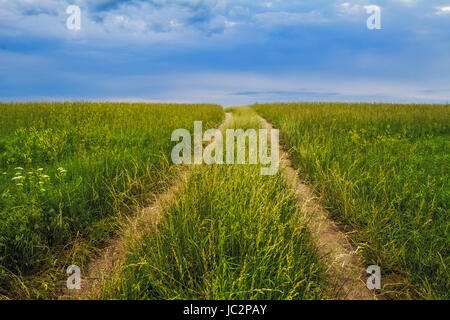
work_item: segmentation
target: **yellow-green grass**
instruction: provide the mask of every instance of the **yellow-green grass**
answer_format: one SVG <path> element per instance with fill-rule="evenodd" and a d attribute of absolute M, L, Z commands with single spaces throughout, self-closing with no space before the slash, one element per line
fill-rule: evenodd
<path fill-rule="evenodd" d="M 384 283 L 393 282 L 397 285 L 385 286 L 387 296 L 432 299 L 449 299 L 450 281 L 448 266 L 450 261 L 449 253 L 450 243 L 449 231 L 450 217 L 449 211 L 450 195 L 449 178 L 450 148 L 450 110 L 448 105 L 341 104 L 325 103 L 305 103 L 301 104 L 269 104 L 255 105 L 254 109 L 280 129 L 281 138 L 304 178 L 315 186 L 335 218 L 353 227 L 352 238 L 368 264 L 378 264 L 382 270 Z"/>
<path fill-rule="evenodd" d="M 297 211 L 295 197 L 286 185 L 282 172 L 272 176 L 260 176 L 260 165 L 230 165 L 192 166 L 187 182 L 182 186 L 174 203 L 162 209 L 160 222 L 157 232 L 153 229 L 128 239 L 126 247 L 126 258 L 123 264 L 111 278 L 103 282 L 102 298 L 115 299 L 320 299 L 325 297 L 324 268 L 309 238 L 304 217 Z M 225 111 L 233 111 L 234 118 L 228 127 L 235 129 L 259 128 L 260 124 L 254 111 L 249 108 L 233 108 Z"/>
<path fill-rule="evenodd" d="M 115 219 L 122 214 L 130 213 L 133 207 L 145 204 L 150 198 L 150 194 L 157 192 L 167 183 L 170 170 L 171 132 L 178 128 L 193 129 L 194 120 L 202 120 L 206 128 L 215 127 L 225 119 L 223 109 L 216 105 L 142 104 L 109 103 L 29 103 L 25 104 L 0 104 L 0 298 L 32 298 L 47 297 L 55 278 L 48 277 L 48 269 L 64 265 L 66 260 L 81 266 L 86 262 L 84 251 L 74 252 L 74 247 L 95 248 L 103 245 L 115 231 Z M 64 277 L 64 269 L 60 269 L 60 276 Z"/>

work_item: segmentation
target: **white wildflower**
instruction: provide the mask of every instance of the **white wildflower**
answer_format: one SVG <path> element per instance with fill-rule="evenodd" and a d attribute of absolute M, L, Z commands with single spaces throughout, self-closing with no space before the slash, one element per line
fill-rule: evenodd
<path fill-rule="evenodd" d="M 15 176 L 17 177 L 13 177 L 11 180 L 15 181 L 13 180 L 19 180 L 23 179 L 23 176 Z"/>
<path fill-rule="evenodd" d="M 40 190 L 41 192 L 45 192 L 46 190 L 42 188 Z"/>
<path fill-rule="evenodd" d="M 46 175 L 42 175 L 42 178 L 50 178 L 50 176 Z"/>
<path fill-rule="evenodd" d="M 39 169 L 36 170 L 38 171 L 43 171 L 43 168 L 39 168 Z"/>
<path fill-rule="evenodd" d="M 15 170 L 25 170 L 21 167 L 16 167 Z"/>

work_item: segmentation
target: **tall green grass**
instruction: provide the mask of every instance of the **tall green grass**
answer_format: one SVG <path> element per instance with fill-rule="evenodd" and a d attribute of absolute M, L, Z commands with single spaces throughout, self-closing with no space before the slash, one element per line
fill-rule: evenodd
<path fill-rule="evenodd" d="M 102 298 L 127 299 L 319 299 L 324 297 L 323 268 L 308 236 L 302 214 L 296 211 L 295 197 L 286 185 L 281 172 L 274 176 L 261 176 L 259 165 L 203 165 L 192 167 L 187 183 L 183 185 L 175 201 L 162 211 L 162 219 L 157 231 L 150 230 L 142 235 L 128 238 L 126 259 L 123 265 L 112 278 L 104 282 Z M 230 125 L 231 128 L 258 128 L 260 124 L 253 110 L 246 108 L 234 108 L 234 119 Z"/>
<path fill-rule="evenodd" d="M 220 106 L 210 105 L 130 104 L 118 103 L 32 103 L 28 104 L 0 104 L 0 296 L 27 298 L 46 296 L 47 282 L 38 283 L 36 290 L 28 288 L 25 282 L 28 277 L 33 278 L 47 268 L 63 264 L 64 252 L 77 255 L 71 249 L 75 243 L 83 243 L 82 247 L 100 247 L 115 231 L 114 221 L 121 213 L 129 213 L 134 206 L 145 204 L 153 193 L 161 190 L 169 176 L 169 157 L 172 146 L 171 133 L 178 128 L 193 128 L 193 120 L 204 120 L 204 127 L 215 127 L 224 119 L 224 113 Z M 80 253 L 79 257 L 70 257 L 70 261 L 83 266 L 85 255 Z"/>
<path fill-rule="evenodd" d="M 280 129 L 281 138 L 304 177 L 316 186 L 324 201 L 330 208 L 335 218 L 353 226 L 356 232 L 351 237 L 360 248 L 367 264 L 378 264 L 382 269 L 385 283 L 395 281 L 397 285 L 387 286 L 385 293 L 394 297 L 417 297 L 427 299 L 437 298 L 450 299 L 449 255 L 450 241 L 449 231 L 450 217 L 449 211 L 450 195 L 449 178 L 450 148 L 450 110 L 448 105 L 407 105 L 306 103 L 302 104 L 277 104 L 255 105 L 254 109 Z"/>

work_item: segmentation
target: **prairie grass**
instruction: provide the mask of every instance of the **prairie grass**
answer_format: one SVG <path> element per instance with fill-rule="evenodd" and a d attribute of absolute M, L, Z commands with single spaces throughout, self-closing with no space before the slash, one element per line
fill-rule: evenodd
<path fill-rule="evenodd" d="M 449 177 L 450 149 L 450 110 L 448 105 L 337 104 L 329 103 L 304 103 L 300 104 L 269 104 L 253 106 L 256 111 L 280 129 L 280 135 L 291 156 L 305 179 L 315 186 L 323 201 L 329 207 L 335 219 L 353 227 L 352 238 L 367 263 L 379 265 L 383 273 L 384 292 L 387 296 L 401 298 L 450 299 L 449 253 L 450 243 L 449 229 L 450 221 L 449 209 L 450 197 Z"/>
<path fill-rule="evenodd" d="M 127 242 L 126 258 L 123 264 L 112 277 L 104 281 L 102 298 L 107 299 L 318 299 L 324 298 L 324 269 L 308 236 L 304 218 L 296 209 L 295 197 L 286 185 L 281 171 L 275 176 L 261 176 L 259 165 L 206 165 L 192 166 L 187 182 L 182 187 L 174 202 L 162 210 L 160 223 L 156 231 L 152 229 L 139 235 L 131 236 Z M 260 123 L 254 111 L 249 108 L 233 108 L 225 111 L 235 113 L 229 128 L 236 129 L 258 128 Z"/>
<path fill-rule="evenodd" d="M 68 262 L 83 266 L 86 262 L 90 248 L 100 248 L 116 231 L 116 221 L 121 215 L 130 213 L 134 207 L 146 204 L 152 194 L 162 189 L 170 177 L 169 159 L 172 143 L 170 138 L 173 130 L 179 128 L 193 129 L 193 120 L 204 120 L 204 127 L 215 127 L 224 119 L 223 109 L 216 105 L 137 104 L 110 103 L 29 103 L 25 104 L 0 104 L 0 298 L 46 298 L 58 279 L 56 275 L 48 275 L 57 272 L 65 278 L 64 267 Z"/>

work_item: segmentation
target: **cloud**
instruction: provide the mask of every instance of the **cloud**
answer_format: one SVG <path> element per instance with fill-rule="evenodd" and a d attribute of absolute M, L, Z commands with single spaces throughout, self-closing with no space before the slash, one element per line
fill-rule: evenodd
<path fill-rule="evenodd" d="M 258 26 L 262 26 L 268 28 L 283 26 L 293 26 L 305 24 L 317 24 L 326 23 L 330 21 L 319 12 L 315 10 L 309 12 L 294 13 L 288 12 L 269 12 L 261 13 L 253 15 L 252 19 Z"/>
<path fill-rule="evenodd" d="M 180 102 L 193 103 L 198 102 L 217 103 L 227 106 L 252 104 L 256 102 L 326 101 L 407 102 L 425 102 L 446 103 L 450 97 L 450 89 L 443 86 L 430 88 L 409 83 L 388 81 L 380 82 L 362 78 L 333 77 L 315 74 L 299 74 L 295 75 L 252 73 L 221 73 L 206 73 L 170 74 L 155 76 L 121 76 L 114 79 L 99 75 L 94 78 L 95 84 L 89 94 L 80 97 L 74 96 L 69 93 L 63 96 L 3 96 L 0 101 L 22 101 L 75 100 L 149 102 Z M 73 79 L 81 85 L 88 79 L 75 74 Z M 97 95 L 99 91 L 103 92 L 106 87 L 109 95 Z"/>
<path fill-rule="evenodd" d="M 448 1 L 437 0 L 432 3 L 425 1 L 381 0 L 327 0 L 305 1 L 283 0 L 252 1 L 246 0 L 42 0 L 0 0 L 0 97 L 65 97 L 76 98 L 165 100 L 221 102 L 227 104 L 260 101 L 290 101 L 306 99 L 357 100 L 383 99 L 425 101 L 448 100 L 450 92 L 442 87 L 450 81 L 449 32 Z M 382 7 L 383 31 L 368 31 L 366 25 L 367 14 L 363 6 L 376 4 Z M 66 29 L 66 7 L 76 3 L 82 10 L 81 30 L 77 33 Z"/>
<path fill-rule="evenodd" d="M 31 35 L 64 39 L 73 38 L 72 32 L 68 32 L 64 23 L 68 16 L 65 11 L 68 6 L 74 4 L 80 6 L 82 15 L 82 23 L 81 30 L 76 34 L 76 38 L 86 40 L 103 39 L 107 41 L 117 38 L 119 43 L 127 43 L 135 41 L 150 43 L 165 41 L 199 41 L 204 37 L 209 37 L 223 34 L 236 27 L 255 27 L 276 28 L 280 26 L 293 26 L 298 25 L 324 23 L 330 20 L 319 10 L 315 9 L 311 10 L 294 6 L 284 2 L 276 1 L 260 3 L 253 3 L 242 0 L 147 0 L 125 0 L 121 1 L 105 0 L 98 1 L 78 0 L 18 0 L 12 1 L 0 0 L 0 35 Z"/>
<path fill-rule="evenodd" d="M 419 0 L 396 0 L 396 2 L 398 2 L 408 6 L 412 6 L 417 4 Z"/>
<path fill-rule="evenodd" d="M 358 4 L 353 4 L 349 2 L 345 2 L 337 5 L 339 13 L 341 14 L 348 15 L 352 15 L 361 14 L 361 13 L 364 9 L 362 5 Z"/>
<path fill-rule="evenodd" d="M 257 2 L 242 0 L 101 0 L 94 1 L 86 0 L 0 0 L 0 36 L 26 36 L 45 37 L 64 40 L 103 43 L 107 46 L 126 46 L 137 43 L 150 45 L 160 43 L 180 43 L 201 44 L 204 40 L 213 38 L 222 40 L 224 35 L 232 38 L 241 33 L 255 32 L 261 27 L 267 30 L 290 27 L 311 26 L 323 24 L 360 23 L 366 19 L 364 6 L 373 3 L 368 0 L 351 0 L 339 2 L 323 0 L 315 4 L 304 1 L 284 1 L 276 0 Z M 383 13 L 383 21 L 389 22 L 384 19 L 384 14 L 397 17 L 396 24 L 400 25 L 404 14 L 401 10 L 406 5 L 410 7 L 418 5 L 419 1 L 411 0 L 388 1 L 380 0 L 378 5 L 386 7 Z M 73 3 L 81 7 L 82 13 L 82 29 L 75 34 L 67 29 L 65 23 L 68 16 L 64 10 Z M 436 7 L 436 14 L 443 15 L 448 13 L 448 6 Z M 419 9 L 416 14 L 422 13 Z"/>
<path fill-rule="evenodd" d="M 435 7 L 436 11 L 436 14 L 439 15 L 450 15 L 450 6 L 445 6 L 443 7 Z"/>
<path fill-rule="evenodd" d="M 224 11 L 224 1 L 189 0 L 173 1 L 142 1 L 138 0 L 132 1 L 99 1 L 95 2 L 84 0 L 75 1 L 31 0 L 21 0 L 9 1 L 1 0 L 0 5 L 0 18 L 1 34 L 32 35 L 66 38 L 68 33 L 65 27 L 65 21 L 68 16 L 65 12 L 66 7 L 73 3 L 80 6 L 82 14 L 82 28 L 77 37 L 86 39 L 101 38 L 110 39 L 115 37 L 125 39 L 132 33 L 134 38 L 149 42 L 158 41 L 164 38 L 168 40 L 185 39 L 188 33 L 192 37 L 195 33 L 209 35 L 213 33 L 221 33 L 230 27 L 230 20 L 220 14 Z"/>

